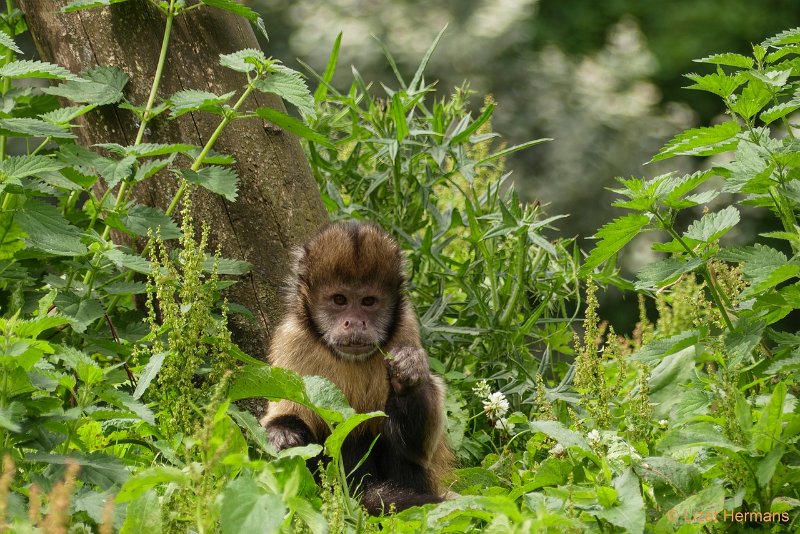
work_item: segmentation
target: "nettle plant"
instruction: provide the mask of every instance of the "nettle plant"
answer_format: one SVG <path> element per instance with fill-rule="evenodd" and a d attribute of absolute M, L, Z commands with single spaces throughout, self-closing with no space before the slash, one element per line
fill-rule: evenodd
<path fill-rule="evenodd" d="M 222 95 L 187 89 L 162 100 L 157 97 L 174 19 L 193 9 L 225 9 L 261 25 L 255 11 L 229 0 L 206 0 L 195 3 L 172 0 L 152 3 L 165 15 L 165 31 L 161 53 L 146 104 L 125 100 L 126 74 L 112 66 L 101 66 L 79 76 L 55 64 L 16 58 L 23 53 L 14 40 L 27 29 L 21 13 L 10 4 L 0 16 L 0 88 L 5 106 L 0 123 L 0 411 L 0 453 L 14 462 L 15 476 L 4 474 L 0 526 L 22 531 L 40 523 L 40 513 L 27 513 L 25 508 L 50 507 L 55 531 L 65 526 L 98 525 L 140 531 L 161 515 L 165 525 L 206 532 L 223 522 L 235 533 L 248 521 L 309 525 L 315 533 L 324 530 L 321 514 L 307 499 L 312 483 L 303 457 L 296 454 L 268 463 L 257 458 L 275 456 L 254 417 L 229 407 L 224 387 L 238 384 L 229 373 L 235 359 L 258 364 L 231 344 L 218 291 L 231 282 L 218 277 L 245 273 L 247 264 L 208 255 L 186 215 L 180 228 L 173 218 L 193 187 L 203 187 L 234 201 L 238 179 L 230 157 L 212 151 L 220 133 L 237 121 L 258 117 L 325 145 L 325 140 L 296 119 L 268 107 L 245 113 L 239 109 L 253 92 L 276 93 L 304 113 L 313 114 L 313 100 L 301 76 L 255 49 L 221 55 L 218 61 L 242 79 L 242 92 Z M 74 143 L 73 122 L 98 106 L 113 106 L 136 116 L 140 127 L 132 145 L 105 144 L 86 148 Z M 144 141 L 153 119 L 175 118 L 189 112 L 216 114 L 219 124 L 204 146 Z M 180 182 L 166 211 L 134 202 L 133 189 L 156 176 Z M 69 12 L 118 2 L 78 0 L 63 8 Z M 208 374 L 223 386 L 195 390 L 191 386 Z M 54 80 L 59 85 L 38 89 L 17 82 L 32 79 Z M 138 295 L 149 301 L 149 323 L 133 301 Z M 112 242 L 112 231 L 119 232 L 142 249 Z M 143 478 L 130 476 L 158 459 L 160 465 Z M 253 461 L 236 419 L 255 444 Z M 170 255 L 162 242 L 172 240 L 180 251 Z M 117 509 L 102 507 L 118 492 Z M 66 477 L 68 490 L 56 490 L 56 480 Z M 56 96 L 74 103 L 62 108 Z M 66 464 L 78 465 L 64 476 Z M 242 495 L 251 506 L 240 507 Z"/>
<path fill-rule="evenodd" d="M 512 412 L 536 413 L 537 374 L 559 374 L 551 359 L 540 360 L 537 353 L 571 352 L 571 317 L 578 312 L 577 260 L 570 241 L 547 237 L 553 222 L 564 216 L 546 216 L 538 203 L 523 203 L 515 192 L 504 166 L 506 156 L 549 140 L 540 139 L 506 147 L 490 126 L 496 103 L 489 97 L 477 113 L 470 112 L 468 87 L 458 88 L 452 96 L 438 96 L 435 83 L 426 83 L 423 72 L 443 33 L 439 33 L 410 80 L 404 79 L 390 53 L 383 48 L 395 76 L 396 86 L 382 85 L 376 89 L 353 70 L 354 80 L 346 92 L 330 86 L 337 65 L 340 37 L 336 41 L 326 69 L 318 78 L 316 117 L 310 123 L 314 129 L 334 141 L 336 146 L 322 146 L 313 140 L 308 141 L 309 160 L 332 218 L 365 218 L 376 221 L 395 235 L 409 258 L 412 299 L 420 317 L 423 336 L 434 369 L 450 382 L 451 442 L 469 462 L 483 458 L 493 447 L 490 434 L 504 431 L 473 418 L 471 435 L 463 436 L 467 423 L 464 399 L 475 399 L 470 389 L 480 379 L 490 378 L 510 399 Z M 481 401 L 476 399 L 471 408 L 481 411 Z"/>
<path fill-rule="evenodd" d="M 711 74 L 688 74 L 692 89 L 710 92 L 723 99 L 729 119 L 714 126 L 688 130 L 674 137 L 653 157 L 653 162 L 681 155 L 708 156 L 733 151 L 732 161 L 712 160 L 714 167 L 685 176 L 669 174 L 650 179 L 620 180 L 618 207 L 632 212 L 602 227 L 595 236 L 600 240 L 585 262 L 580 273 L 658 298 L 660 318 L 644 346 L 630 357 L 651 370 L 650 386 L 659 389 L 654 418 L 664 419 L 669 428 L 654 447 L 667 458 L 691 464 L 697 485 L 686 500 L 654 496 L 657 508 L 683 518 L 683 512 L 737 510 L 779 513 L 795 508 L 797 487 L 795 476 L 800 419 L 795 412 L 800 346 L 797 324 L 800 301 L 800 228 L 796 222 L 800 201 L 800 149 L 791 120 L 798 109 L 800 30 L 790 30 L 753 47 L 753 58 L 737 54 L 717 54 L 697 61 L 717 67 Z M 615 270 L 615 256 L 632 238 L 646 231 L 666 236 L 652 247 L 666 256 L 642 268 L 632 284 L 621 280 Z M 740 207 L 749 206 L 761 217 L 773 221 L 773 231 L 761 233 L 754 243 L 737 246 L 727 245 L 723 237 L 741 222 Z M 697 219 L 694 215 L 701 206 L 704 213 Z"/>

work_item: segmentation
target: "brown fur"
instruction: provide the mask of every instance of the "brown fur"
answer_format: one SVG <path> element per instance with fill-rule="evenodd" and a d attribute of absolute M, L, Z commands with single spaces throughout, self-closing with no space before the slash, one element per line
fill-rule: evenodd
<path fill-rule="evenodd" d="M 307 244 L 298 254 L 288 296 L 287 316 L 276 330 L 270 349 L 270 361 L 274 366 L 292 370 L 302 375 L 315 375 L 325 377 L 339 387 L 357 413 L 385 410 L 387 401 L 394 393 L 384 356 L 404 348 L 421 349 L 418 323 L 415 314 L 404 296 L 404 261 L 399 245 L 376 225 L 346 223 L 329 226 Z M 378 351 L 361 361 L 348 360 L 334 353 L 321 338 L 319 321 L 315 321 L 315 300 L 324 287 L 337 287 L 342 284 L 375 287 L 395 300 L 388 311 L 384 335 Z M 441 481 L 450 470 L 453 456 L 445 441 L 443 402 L 445 388 L 443 380 L 427 371 L 422 381 L 431 383 L 429 403 L 435 407 L 429 415 L 421 459 L 416 453 L 405 457 L 419 465 L 435 494 L 441 496 L 445 491 Z M 309 428 L 315 443 L 322 443 L 329 433 L 326 424 L 310 410 L 286 400 L 270 404 L 262 423 L 269 429 L 271 422 L 280 417 L 296 416 Z M 354 435 L 374 437 L 384 429 L 384 417 L 365 422 L 354 431 Z"/>

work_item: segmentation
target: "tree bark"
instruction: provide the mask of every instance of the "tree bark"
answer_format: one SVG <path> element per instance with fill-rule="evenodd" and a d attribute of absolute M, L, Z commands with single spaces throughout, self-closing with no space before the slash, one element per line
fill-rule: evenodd
<path fill-rule="evenodd" d="M 240 120 L 227 127 L 214 149 L 234 156 L 240 178 L 238 199 L 232 203 L 197 186 L 192 193 L 193 218 L 211 225 L 211 247 L 220 246 L 223 256 L 251 262 L 252 270 L 227 292 L 228 299 L 249 308 L 256 317 L 255 322 L 236 315 L 230 319 L 234 340 L 246 353 L 265 359 L 271 328 L 282 312 L 279 290 L 289 270 L 291 249 L 326 221 L 326 211 L 297 137 L 259 119 Z M 114 65 L 130 75 L 125 98 L 138 106 L 146 102 L 157 64 L 166 18 L 147 1 L 131 1 L 107 7 L 62 14 L 63 0 L 18 0 L 42 59 L 65 66 L 75 74 L 102 65 Z M 159 97 L 163 99 L 182 89 L 199 89 L 221 94 L 231 91 L 241 92 L 245 77 L 219 65 L 219 54 L 260 47 L 247 20 L 224 11 L 205 6 L 175 18 Z M 113 106 L 105 106 L 87 114 L 76 132 L 82 145 L 111 142 L 127 145 L 133 144 L 138 127 L 134 114 Z M 203 146 L 221 118 L 207 114 L 192 113 L 172 121 L 161 115 L 151 122 L 143 142 L 166 143 L 185 142 Z M 173 175 L 160 175 L 137 186 L 135 200 L 165 209 L 179 185 Z M 267 105 L 285 112 L 282 101 L 274 95 L 253 94 L 245 110 Z"/>

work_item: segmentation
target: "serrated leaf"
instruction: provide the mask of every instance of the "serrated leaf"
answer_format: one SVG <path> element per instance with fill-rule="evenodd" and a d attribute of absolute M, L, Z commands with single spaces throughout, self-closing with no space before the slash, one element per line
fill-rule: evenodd
<path fill-rule="evenodd" d="M 167 158 L 150 160 L 145 162 L 141 162 L 136 171 L 133 178 L 133 182 L 139 182 L 152 176 L 171 165 L 174 160 L 174 154 Z"/>
<path fill-rule="evenodd" d="M 763 123 L 768 124 L 776 120 L 784 117 L 792 113 L 800 108 L 800 101 L 793 99 L 793 100 L 775 105 L 762 112 L 759 117 Z"/>
<path fill-rule="evenodd" d="M 188 169 L 181 169 L 179 172 L 181 176 L 189 182 L 199 185 L 213 192 L 221 195 L 231 202 L 235 201 L 237 196 L 238 180 L 238 176 L 233 169 L 217 166 L 205 167 L 196 172 Z"/>
<path fill-rule="evenodd" d="M 30 198 L 25 203 L 22 209 L 16 212 L 15 219 L 20 228 L 28 234 L 25 240 L 29 247 L 51 254 L 66 256 L 78 256 L 88 253 L 87 248 L 81 241 L 82 233 L 80 229 L 70 224 L 55 206 Z"/>
<path fill-rule="evenodd" d="M 198 148 L 194 145 L 181 143 L 166 144 L 146 143 L 125 147 L 125 153 L 142 157 L 150 157 L 169 154 L 183 153 Z"/>
<path fill-rule="evenodd" d="M 255 49 L 244 49 L 230 54 L 220 54 L 220 64 L 235 71 L 244 73 L 251 72 L 256 69 L 258 65 L 264 64 L 267 60 L 262 51 Z"/>
<path fill-rule="evenodd" d="M 112 295 L 123 295 L 142 294 L 147 291 L 147 287 L 144 283 L 132 281 L 131 282 L 123 281 L 115 282 L 102 286 L 102 290 L 107 294 Z"/>
<path fill-rule="evenodd" d="M 684 76 L 696 83 L 685 88 L 689 89 L 707 91 L 723 98 L 727 98 L 734 93 L 738 87 L 742 85 L 746 80 L 744 76 L 738 75 L 731 76 L 723 73 L 716 73 L 705 75 L 700 75 L 692 73 Z"/>
<path fill-rule="evenodd" d="M 63 13 L 72 12 L 85 9 L 110 6 L 110 5 L 124 2 L 128 0 L 73 0 L 61 9 Z"/>
<path fill-rule="evenodd" d="M 203 270 L 207 272 L 211 272 L 216 262 L 217 274 L 232 275 L 237 276 L 245 274 L 249 272 L 252 266 L 249 262 L 241 260 L 237 260 L 225 258 L 216 259 L 212 256 L 208 256 L 204 259 L 203 266 Z"/>
<path fill-rule="evenodd" d="M 239 3 L 232 0 L 201 0 L 201 3 L 209 6 L 228 11 L 245 18 L 251 22 L 256 22 L 260 19 L 258 13 L 247 7 Z"/>
<path fill-rule="evenodd" d="M 109 188 L 113 188 L 122 180 L 130 178 L 133 172 L 133 166 L 136 162 L 136 157 L 132 156 L 128 156 L 120 160 L 101 157 L 96 157 L 93 162 L 94 166 L 106 182 Z"/>
<path fill-rule="evenodd" d="M 161 239 L 168 240 L 180 237 L 181 233 L 179 228 L 172 218 L 168 216 L 161 210 L 155 207 L 137 204 L 129 208 L 128 212 L 120 217 L 121 221 L 134 235 L 141 236 L 148 236 L 148 230 L 155 236 L 158 229 Z"/>
<path fill-rule="evenodd" d="M 266 78 L 256 80 L 253 85 L 260 91 L 275 94 L 297 107 L 302 114 L 313 117 L 315 113 L 314 108 L 314 100 L 309 90 L 305 81 L 300 73 L 282 65 L 273 65 L 274 72 L 267 75 Z"/>
<path fill-rule="evenodd" d="M 706 214 L 700 219 L 693 222 L 686 231 L 684 235 L 692 239 L 706 243 L 713 243 L 735 226 L 740 220 L 739 211 L 733 206 L 728 206 L 722 210 Z"/>
<path fill-rule="evenodd" d="M 152 270 L 151 263 L 145 258 L 124 253 L 117 249 L 111 249 L 103 252 L 104 256 L 121 269 L 125 268 L 143 274 L 151 274 Z"/>
<path fill-rule="evenodd" d="M 66 80 L 77 80 L 81 79 L 65 68 L 57 65 L 40 61 L 30 60 L 18 60 L 7 63 L 0 68 L 0 77 L 15 79 L 32 78 L 36 78 Z"/>
<path fill-rule="evenodd" d="M 0 45 L 13 51 L 19 54 L 23 54 L 23 52 L 16 43 L 14 39 L 8 34 L 4 31 L 0 31 Z"/>
<path fill-rule="evenodd" d="M 60 292 L 56 297 L 54 303 L 58 309 L 69 321 L 72 327 L 76 332 L 81 333 L 85 331 L 87 327 L 105 315 L 102 305 L 95 299 L 88 299 L 79 297 L 71 293 Z"/>
<path fill-rule="evenodd" d="M 64 164 L 53 158 L 44 156 L 13 156 L 0 162 L 0 182 L 10 179 L 17 179 L 35 175 L 46 172 L 57 171 L 63 168 Z"/>
<path fill-rule="evenodd" d="M 170 110 L 170 115 L 174 118 L 179 117 L 186 113 L 198 111 L 220 114 L 224 111 L 226 102 L 236 93 L 234 91 L 221 95 L 206 91 L 194 90 L 184 90 L 176 93 L 169 99 L 171 103 Z"/>
<path fill-rule="evenodd" d="M 128 411 L 136 415 L 143 421 L 152 425 L 156 424 L 154 415 L 152 411 L 125 391 L 113 388 L 104 388 L 98 391 L 98 396 L 103 400 L 109 404 Z"/>
<path fill-rule="evenodd" d="M 658 444 L 658 449 L 665 452 L 684 450 L 689 447 L 697 447 L 701 446 L 720 449 L 730 452 L 738 452 L 744 450 L 741 446 L 737 445 L 725 437 L 719 426 L 708 422 L 700 422 L 681 427 L 670 428 Z"/>
<path fill-rule="evenodd" d="M 25 240 L 24 242 L 25 233 L 14 220 L 14 212 L 8 211 L 0 212 L 0 260 L 7 260 L 14 257 L 16 252 L 25 248 Z"/>
<path fill-rule="evenodd" d="M 281 128 L 308 140 L 327 147 L 333 147 L 333 144 L 325 137 L 299 121 L 289 116 L 274 109 L 266 107 L 256 109 L 257 115 L 271 122 Z"/>
<path fill-rule="evenodd" d="M 646 215 L 638 214 L 631 214 L 617 219 L 601 227 L 594 236 L 600 240 L 597 245 L 588 256 L 580 270 L 580 276 L 587 276 L 591 271 L 613 256 L 645 227 L 649 224 L 650 220 Z"/>
<path fill-rule="evenodd" d="M 124 98 L 123 90 L 129 79 L 127 74 L 117 67 L 101 66 L 83 74 L 81 79 L 77 81 L 69 81 L 54 87 L 43 88 L 42 91 L 48 94 L 65 98 L 78 103 L 84 103 L 98 106 L 116 103 Z"/>
<path fill-rule="evenodd" d="M 6 119 L 0 119 L 0 135 L 15 137 L 51 137 L 61 139 L 75 138 L 75 135 L 67 129 L 39 119 L 29 118 L 8 118 Z"/>
<path fill-rule="evenodd" d="M 668 258 L 649 264 L 641 269 L 637 274 L 638 280 L 634 286 L 636 290 L 654 290 L 665 286 L 673 282 L 680 276 L 686 273 L 694 270 L 705 263 L 705 259 L 700 257 L 686 259 L 678 258 Z"/>
<path fill-rule="evenodd" d="M 770 247 L 760 244 L 746 247 L 728 247 L 719 252 L 719 258 L 723 260 L 740 263 L 743 275 L 752 284 L 741 294 L 744 298 L 764 291 L 800 274 L 800 266 L 795 262 L 789 262 L 784 253 Z"/>
<path fill-rule="evenodd" d="M 651 163 L 679 155 L 700 155 L 705 156 L 727 151 L 735 147 L 737 143 L 735 136 L 740 132 L 740 126 L 735 121 L 728 121 L 715 126 L 691 129 L 685 131 L 677 135 L 663 147 L 650 161 Z"/>
<path fill-rule="evenodd" d="M 664 195 L 661 201 L 665 206 L 675 209 L 682 209 L 697 205 L 697 202 L 683 197 L 702 184 L 714 175 L 713 171 L 709 170 L 707 171 L 698 171 L 690 175 L 686 175 L 679 177 L 669 177 L 659 189 L 659 194 Z"/>
<path fill-rule="evenodd" d="M 781 32 L 774 36 L 765 40 L 762 44 L 763 47 L 775 46 L 800 43 L 800 27 Z"/>
<path fill-rule="evenodd" d="M 766 83 L 757 79 L 751 79 L 736 100 L 731 106 L 731 110 L 740 115 L 743 119 L 748 120 L 754 116 L 762 110 L 764 106 L 772 100 L 773 96 Z"/>
<path fill-rule="evenodd" d="M 687 330 L 666 338 L 657 339 L 652 341 L 630 356 L 632 360 L 644 362 L 649 365 L 656 363 L 665 357 L 683 350 L 698 343 L 700 339 L 700 332 L 696 330 Z"/>
<path fill-rule="evenodd" d="M 714 54 L 700 59 L 696 59 L 693 61 L 700 63 L 706 63 L 731 66 L 746 69 L 751 69 L 755 61 L 751 58 L 740 54 L 730 53 L 723 53 L 719 54 Z"/>
<path fill-rule="evenodd" d="M 40 114 L 39 118 L 49 123 L 64 127 L 69 126 L 71 121 L 94 109 L 94 106 L 88 105 L 81 105 L 79 106 L 67 106 L 61 107 L 46 113 Z"/>

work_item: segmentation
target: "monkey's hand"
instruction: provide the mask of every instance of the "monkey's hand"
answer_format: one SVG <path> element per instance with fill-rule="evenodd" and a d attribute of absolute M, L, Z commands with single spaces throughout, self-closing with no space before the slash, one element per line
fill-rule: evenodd
<path fill-rule="evenodd" d="M 405 395 L 414 390 L 428 379 L 430 375 L 428 363 L 427 354 L 424 349 L 415 347 L 400 347 L 392 350 L 390 354 L 391 358 L 387 359 L 390 383 L 395 394 L 398 395 Z"/>

